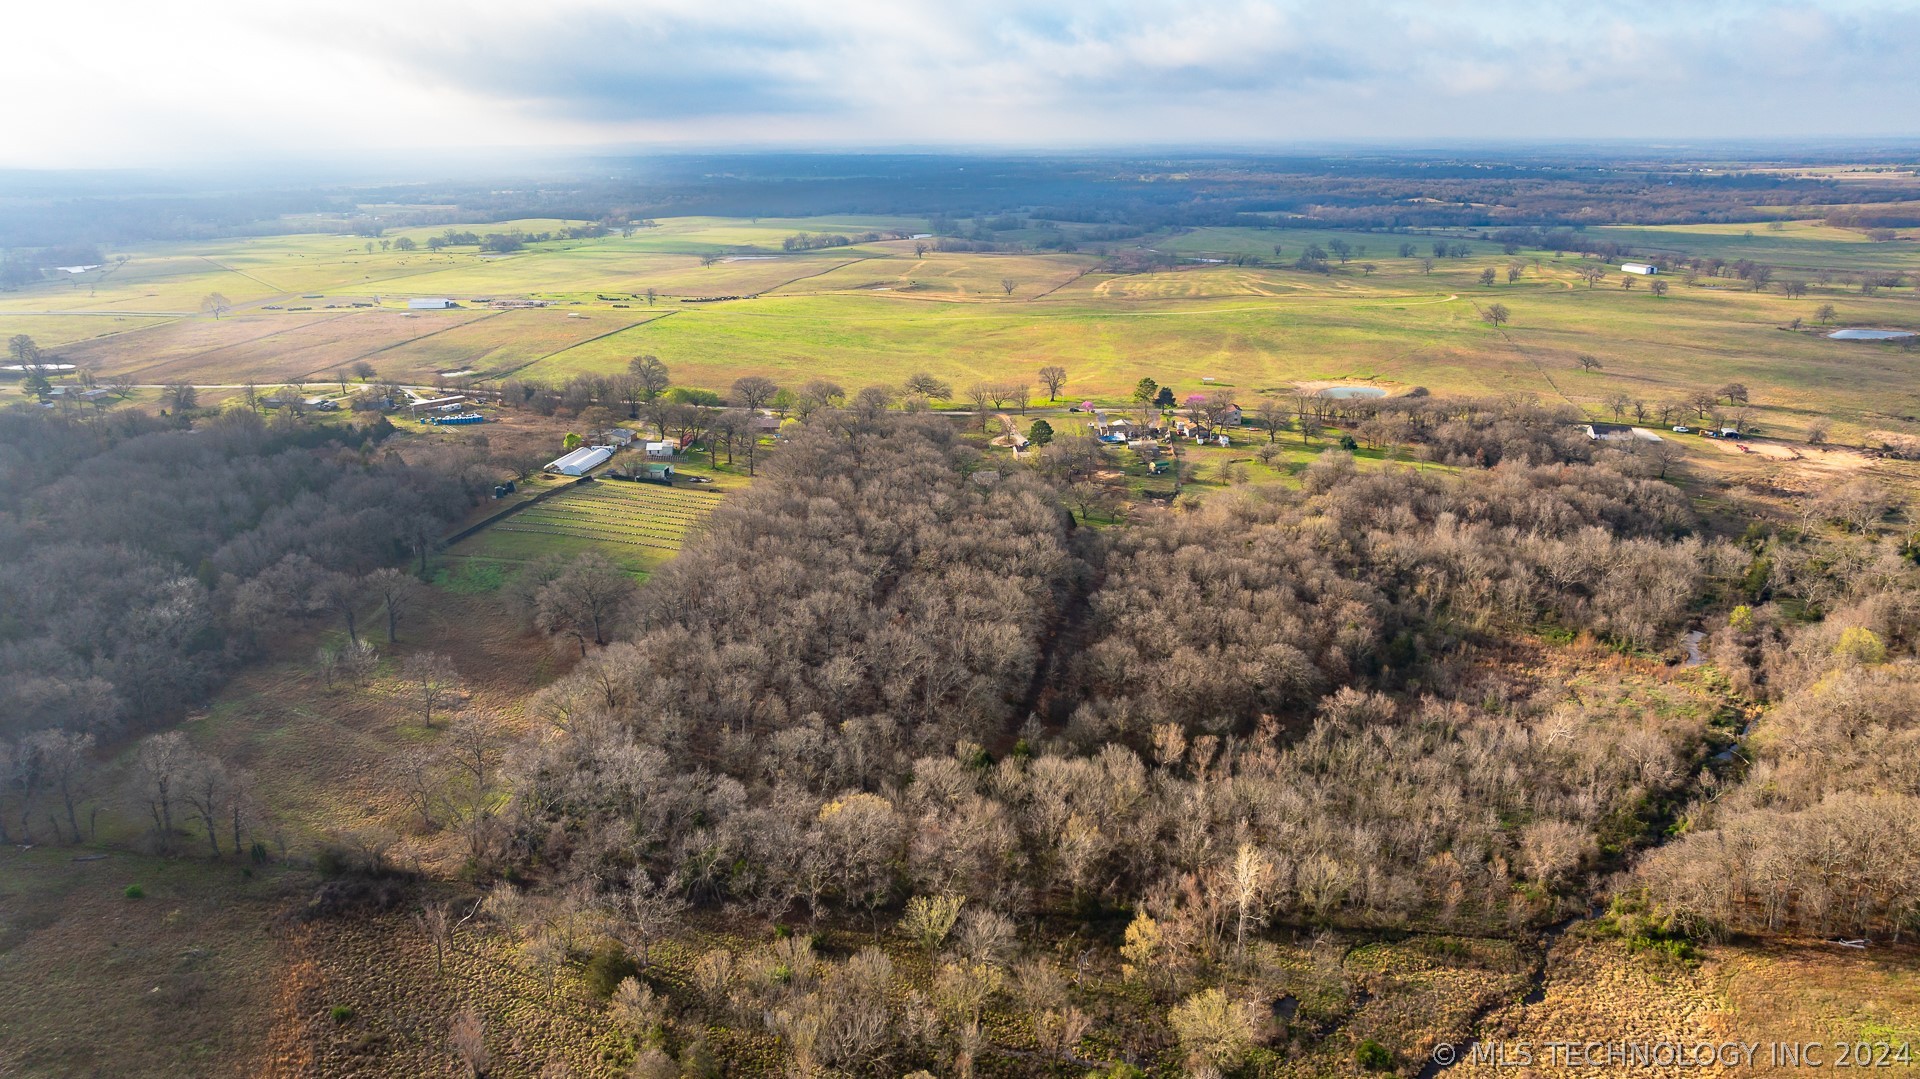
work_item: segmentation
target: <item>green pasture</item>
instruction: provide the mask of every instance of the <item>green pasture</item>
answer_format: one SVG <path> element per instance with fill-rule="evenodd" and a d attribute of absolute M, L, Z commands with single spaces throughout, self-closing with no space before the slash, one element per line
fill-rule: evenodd
<path fill-rule="evenodd" d="M 1763 427 L 1791 436 L 1818 415 L 1834 418 L 1840 439 L 1877 429 L 1912 429 L 1920 412 L 1920 357 L 1892 345 L 1828 341 L 1810 325 L 1821 304 L 1837 307 L 1836 325 L 1920 327 L 1920 306 L 1910 285 L 1863 297 L 1840 277 L 1820 285 L 1817 267 L 1920 270 L 1920 253 L 1909 239 L 1883 243 L 1818 224 L 1587 229 L 1644 248 L 1743 258 L 1806 269 L 1811 294 L 1792 300 L 1727 279 L 1669 280 L 1666 298 L 1614 270 L 1593 289 L 1576 276 L 1589 259 L 1529 250 L 1512 257 L 1461 232 L 1473 255 L 1421 265 L 1436 236 L 1284 229 L 1191 229 L 1099 247 L 1148 246 L 1186 258 L 1295 257 L 1307 244 L 1346 239 L 1355 253 L 1330 276 L 1286 268 L 1186 262 L 1163 272 L 1121 275 L 1101 272 L 1095 254 L 915 253 L 909 240 L 787 254 L 778 245 L 789 234 L 923 228 L 915 219 L 675 219 L 631 236 L 543 243 L 504 257 L 470 250 L 366 253 L 360 237 L 308 234 L 151 246 L 89 275 L 0 295 L 0 336 L 29 333 L 61 358 L 142 381 L 273 382 L 318 376 L 365 358 L 385 376 L 424 381 L 451 369 L 548 378 L 620 370 L 637 353 L 661 355 L 680 384 L 720 389 L 749 372 L 791 383 L 827 376 L 850 389 L 924 370 L 956 384 L 1029 380 L 1043 364 L 1069 368 L 1068 396 L 1123 401 L 1142 374 L 1186 392 L 1210 378 L 1246 394 L 1306 380 L 1367 379 L 1442 393 L 1518 393 L 1571 402 L 1597 416 L 1616 393 L 1653 404 L 1736 381 L 1749 386 Z M 411 295 L 548 299 L 544 310 L 405 312 Z M 235 307 L 218 321 L 197 312 L 201 296 L 222 291 Z M 1504 333 L 1485 325 L 1480 312 L 1497 301 L 1512 312 Z M 553 229 L 559 221 L 464 226 L 480 231 Z M 1573 361 L 1584 353 L 1601 359 L 1601 369 L 1583 373 Z M 680 300 L 729 295 L 758 298 L 701 303 Z M 1796 317 L 1810 324 L 1803 333 L 1782 329 Z"/>
<path fill-rule="evenodd" d="M 1914 240 L 1914 230 L 1901 230 L 1902 239 L 1885 242 L 1870 241 L 1861 231 L 1830 227 L 1818 221 L 1787 220 L 1777 230 L 1761 223 L 1684 225 L 1680 226 L 1595 226 L 1585 231 L 1587 236 L 1620 242 L 1644 253 L 1682 254 L 1703 258 L 1746 259 L 1776 267 L 1776 280 L 1800 270 L 1815 272 L 1821 269 L 1841 272 L 1866 270 L 1911 272 L 1920 267 L 1920 244 Z"/>

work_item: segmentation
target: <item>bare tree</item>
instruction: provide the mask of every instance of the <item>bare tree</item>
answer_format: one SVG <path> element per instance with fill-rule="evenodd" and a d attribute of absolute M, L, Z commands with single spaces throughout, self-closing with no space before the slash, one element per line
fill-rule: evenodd
<path fill-rule="evenodd" d="M 202 299 L 200 307 L 202 312 L 210 314 L 217 320 L 223 316 L 231 307 L 231 301 L 221 293 L 215 292 L 207 295 Z"/>
<path fill-rule="evenodd" d="M 634 357 L 629 363 L 628 368 L 629 373 L 639 380 L 643 400 L 653 401 L 666 391 L 670 383 L 669 369 L 657 356 L 649 354 Z"/>
<path fill-rule="evenodd" d="M 1584 371 L 1590 372 L 1603 366 L 1602 361 L 1596 356 L 1589 354 L 1578 354 L 1575 360 L 1576 365 Z"/>
<path fill-rule="evenodd" d="M 797 396 L 796 409 L 804 417 L 824 408 L 836 407 L 846 396 L 846 391 L 842 386 L 828 379 L 816 378 L 807 381 L 800 386 Z"/>
<path fill-rule="evenodd" d="M 34 764 L 44 781 L 50 785 L 59 798 L 67 820 L 72 842 L 80 843 L 82 835 L 77 816 L 77 807 L 90 795 L 94 772 L 91 755 L 94 744 L 94 735 L 49 729 L 26 736 L 21 745 L 32 755 Z"/>
<path fill-rule="evenodd" d="M 1264 898 L 1274 875 L 1274 863 L 1251 842 L 1242 842 L 1238 847 L 1228 875 L 1230 898 L 1237 911 L 1235 931 L 1236 938 L 1235 949 L 1237 955 L 1244 957 L 1246 953 L 1246 938 L 1250 929 L 1256 929 L 1264 919 Z"/>
<path fill-rule="evenodd" d="M 397 642 L 397 628 L 404 615 L 420 597 L 423 587 L 416 578 L 394 567 L 383 567 L 364 577 L 364 588 L 381 602 L 386 619 L 389 644 Z"/>
<path fill-rule="evenodd" d="M 1057 400 L 1067 380 L 1068 372 L 1064 366 L 1056 365 L 1049 365 L 1039 369 L 1039 379 L 1048 391 L 1050 402 Z"/>
<path fill-rule="evenodd" d="M 366 600 L 366 582 L 349 574 L 336 572 L 323 575 L 314 587 L 310 603 L 314 608 L 332 613 L 341 618 L 348 631 L 351 644 L 358 644 L 357 623 L 360 607 Z"/>
<path fill-rule="evenodd" d="M 221 826 L 227 822 L 228 808 L 241 799 L 234 787 L 234 779 L 227 774 L 227 764 L 209 756 L 198 756 L 187 772 L 179 792 L 189 813 L 207 832 L 207 845 L 217 859 L 221 854 Z M 234 854 L 240 853 L 240 837 L 234 834 Z"/>
<path fill-rule="evenodd" d="M 495 784 L 495 775 L 505 747 L 500 735 L 488 721 L 470 713 L 461 716 L 450 727 L 444 747 L 444 758 L 454 767 L 454 776 L 458 781 L 449 791 L 449 795 L 464 794 L 464 804 L 451 805 L 461 818 L 471 824 L 481 820 L 485 816 Z"/>
<path fill-rule="evenodd" d="M 454 922 L 449 905 L 441 900 L 425 903 L 422 909 L 415 917 L 415 923 L 429 939 L 434 951 L 437 974 L 444 978 L 446 952 L 450 945 Z"/>
<path fill-rule="evenodd" d="M 435 652 L 423 652 L 410 655 L 403 665 L 402 680 L 409 686 L 411 694 L 422 710 L 423 725 L 432 728 L 435 710 L 450 707 L 460 691 L 462 680 L 450 657 Z"/>
<path fill-rule="evenodd" d="M 650 964 L 650 951 L 652 944 L 669 936 L 689 904 L 679 894 L 677 880 L 670 878 L 655 880 L 643 869 L 635 869 L 629 877 L 627 888 L 616 897 L 621 934 L 630 951 L 643 969 Z"/>
<path fill-rule="evenodd" d="M 987 430 L 990 407 L 994 400 L 997 388 L 991 385 L 982 383 L 975 383 L 965 388 L 964 395 L 978 419 L 982 431 Z"/>
<path fill-rule="evenodd" d="M 1254 413 L 1255 425 L 1269 434 L 1269 444 L 1275 442 L 1279 431 L 1287 428 L 1289 421 L 1289 412 L 1285 404 L 1276 398 L 1268 397 L 1261 400 Z"/>
<path fill-rule="evenodd" d="M 903 384 L 903 389 L 908 393 L 922 396 L 936 400 L 951 399 L 954 391 L 952 385 L 929 374 L 923 372 L 910 375 Z"/>
<path fill-rule="evenodd" d="M 491 1066 L 491 1055 L 485 1043 L 485 1024 L 471 1006 L 461 1010 L 452 1021 L 449 1034 L 449 1043 L 455 1055 L 475 1079 L 486 1076 Z"/>
<path fill-rule="evenodd" d="M 338 675 L 358 686 L 364 686 L 372 677 L 378 666 L 379 652 L 365 640 L 343 646 L 336 651 L 335 663 Z"/>
<path fill-rule="evenodd" d="M 172 840 L 177 831 L 175 811 L 182 803 L 185 788 L 201 756 L 192 748 L 183 732 L 177 730 L 149 736 L 140 743 L 135 757 L 135 788 L 141 801 L 145 803 L 162 849 L 170 849 Z"/>
<path fill-rule="evenodd" d="M 738 407 L 756 412 L 767 406 L 779 389 L 778 385 L 770 379 L 763 376 L 743 376 L 733 383 L 731 389 L 731 401 Z"/>
<path fill-rule="evenodd" d="M 535 601 L 535 622 L 541 630 L 551 635 L 576 640 L 584 657 L 588 643 L 604 647 L 610 635 L 622 626 L 631 612 L 638 588 L 631 577 L 600 554 L 586 554 L 571 563 L 540 590 Z"/>
<path fill-rule="evenodd" d="M 197 388 L 191 384 L 183 382 L 175 382 L 166 385 L 161 392 L 161 402 L 176 412 L 190 411 L 198 407 Z"/>
<path fill-rule="evenodd" d="M 1482 314 L 1482 319 L 1497 329 L 1506 322 L 1510 320 L 1510 311 L 1504 304 L 1495 303 L 1488 306 Z"/>
<path fill-rule="evenodd" d="M 1003 277 L 1000 282 L 1004 294 L 1010 297 L 1019 285 L 1012 277 Z"/>

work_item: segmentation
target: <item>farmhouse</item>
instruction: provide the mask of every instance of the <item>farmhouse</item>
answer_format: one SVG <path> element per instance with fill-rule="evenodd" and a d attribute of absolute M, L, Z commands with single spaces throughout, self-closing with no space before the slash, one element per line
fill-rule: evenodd
<path fill-rule="evenodd" d="M 407 306 L 411 310 L 443 310 L 453 308 L 457 306 L 453 300 L 448 298 L 410 298 Z"/>
<path fill-rule="evenodd" d="M 630 429 L 615 427 L 600 433 L 606 444 L 616 447 L 624 447 L 635 441 L 636 433 Z"/>
<path fill-rule="evenodd" d="M 545 467 L 545 471 L 570 476 L 581 476 L 608 460 L 612 455 L 612 449 L 602 446 L 583 446 L 550 463 Z"/>
<path fill-rule="evenodd" d="M 1622 272 L 1638 275 L 1655 275 L 1659 272 L 1657 266 L 1645 263 L 1630 262 L 1622 264 L 1621 268 Z"/>

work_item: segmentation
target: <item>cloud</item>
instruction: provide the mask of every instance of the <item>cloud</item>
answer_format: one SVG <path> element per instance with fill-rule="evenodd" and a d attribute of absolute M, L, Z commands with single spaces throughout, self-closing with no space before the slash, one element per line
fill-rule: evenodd
<path fill-rule="evenodd" d="M 353 149 L 620 144 L 928 145 L 954 141 L 1054 148 L 1094 144 L 1256 144 L 1298 139 L 1533 138 L 1919 134 L 1915 111 L 1887 96 L 1920 23 L 1910 5 L 1859 0 L 1814 2 L 1487 0 L 1467 5 L 1415 0 L 1280 0 L 918 3 L 911 0 L 550 0 L 532 5 L 485 0 L 302 0 L 274 5 L 213 0 L 177 7 L 111 1 L 10 14 L 32 49 L 0 75 L 13 107 L 0 122 L 0 153 L 28 163 L 66 163 Z"/>

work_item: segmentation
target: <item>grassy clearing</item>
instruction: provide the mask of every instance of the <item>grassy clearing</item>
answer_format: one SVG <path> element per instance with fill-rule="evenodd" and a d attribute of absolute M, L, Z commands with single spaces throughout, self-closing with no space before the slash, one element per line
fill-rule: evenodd
<path fill-rule="evenodd" d="M 117 1076 L 236 1076 L 253 1074 L 279 976 L 274 945 L 266 930 L 269 919 L 305 882 L 300 873 L 264 868 L 244 877 L 239 867 L 117 853 L 95 861 L 76 861 L 74 850 L 41 848 L 26 852 L 0 849 L 0 985 L 0 1072 L 20 1077 Z M 129 885 L 137 885 L 142 898 L 128 898 Z"/>

